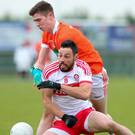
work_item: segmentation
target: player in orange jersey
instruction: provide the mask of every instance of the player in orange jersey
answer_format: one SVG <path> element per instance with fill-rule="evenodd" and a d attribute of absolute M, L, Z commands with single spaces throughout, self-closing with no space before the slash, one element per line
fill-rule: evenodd
<path fill-rule="evenodd" d="M 61 46 L 61 43 L 66 40 L 71 40 L 76 43 L 76 44 L 78 48 L 78 58 L 88 63 L 92 71 L 92 76 L 93 82 L 92 91 L 90 99 L 92 102 L 97 111 L 103 112 L 103 113 L 107 114 L 106 103 L 106 99 L 105 90 L 106 86 L 103 85 L 107 83 L 108 79 L 107 78 L 107 74 L 104 68 L 103 67 L 103 63 L 101 58 L 99 54 L 95 49 L 89 40 L 77 29 L 67 24 L 60 22 L 58 22 L 55 18 L 53 9 L 49 2 L 41 1 L 31 8 L 29 15 L 32 16 L 33 20 L 36 24 L 43 32 L 41 48 L 38 59 L 32 69 L 32 74 L 37 85 L 41 82 L 41 77 L 39 80 L 39 76 L 41 76 L 42 71 L 44 67 L 44 63 L 48 48 L 52 50 L 57 54 Z M 37 135 L 41 134 L 44 127 L 44 123 L 46 123 L 44 119 L 45 115 L 47 114 L 43 114 L 43 116 L 39 125 L 38 132 L 37 130 Z M 103 79 L 103 75 L 104 73 L 104 78 L 106 78 L 107 79 Z M 37 79 L 37 74 L 39 74 Z M 105 80 L 106 82 L 103 81 Z"/>

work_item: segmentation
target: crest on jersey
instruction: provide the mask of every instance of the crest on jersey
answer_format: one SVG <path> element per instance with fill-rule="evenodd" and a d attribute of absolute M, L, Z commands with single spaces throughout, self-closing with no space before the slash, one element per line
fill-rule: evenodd
<path fill-rule="evenodd" d="M 74 77 L 75 81 L 79 81 L 79 75 L 78 74 L 74 74 Z"/>
<path fill-rule="evenodd" d="M 66 75 L 64 78 L 64 83 L 67 84 L 68 82 L 68 77 Z"/>

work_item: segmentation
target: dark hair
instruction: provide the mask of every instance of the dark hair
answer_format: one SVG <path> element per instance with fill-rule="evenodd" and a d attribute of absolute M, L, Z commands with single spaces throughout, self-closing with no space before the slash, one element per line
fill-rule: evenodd
<path fill-rule="evenodd" d="M 64 40 L 66 41 L 62 42 L 61 47 L 64 48 L 71 48 L 72 51 L 74 55 L 77 53 L 78 53 L 78 49 L 75 43 L 71 40 Z"/>
<path fill-rule="evenodd" d="M 29 15 L 32 16 L 36 13 L 42 13 L 46 15 L 48 12 L 52 12 L 54 16 L 53 6 L 52 8 L 51 4 L 45 1 L 41 1 L 39 2 L 34 6 L 33 6 L 29 12 Z"/>

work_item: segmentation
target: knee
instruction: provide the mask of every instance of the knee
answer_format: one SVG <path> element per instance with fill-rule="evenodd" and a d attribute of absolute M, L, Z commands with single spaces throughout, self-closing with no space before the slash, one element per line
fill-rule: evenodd
<path fill-rule="evenodd" d="M 52 133 L 47 130 L 48 131 L 46 131 L 41 135 L 54 135 Z"/>
<path fill-rule="evenodd" d="M 51 132 L 47 130 L 44 134 L 41 135 L 58 135 L 58 134 Z"/>
<path fill-rule="evenodd" d="M 107 128 L 108 132 L 113 132 L 117 131 L 118 128 L 117 123 L 112 120 L 110 120 L 107 124 Z"/>

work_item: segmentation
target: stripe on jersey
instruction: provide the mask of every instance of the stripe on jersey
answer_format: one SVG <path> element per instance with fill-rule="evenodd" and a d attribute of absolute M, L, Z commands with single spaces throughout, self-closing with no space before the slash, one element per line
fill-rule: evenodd
<path fill-rule="evenodd" d="M 92 81 L 88 81 L 84 80 L 86 81 L 80 81 L 80 84 L 85 83 L 90 83 L 91 85 Z"/>
<path fill-rule="evenodd" d="M 46 79 L 48 79 L 50 75 L 58 70 L 59 70 L 58 62 L 59 64 L 58 60 L 57 62 L 55 62 L 51 64 L 46 67 L 45 68 L 43 71 L 43 77 Z"/>
<path fill-rule="evenodd" d="M 89 81 L 83 80 L 80 82 L 68 84 L 64 84 L 68 86 L 77 87 L 81 85 L 79 84 L 86 83 L 92 83 Z"/>
<path fill-rule="evenodd" d="M 84 72 L 86 75 L 90 75 L 91 73 L 91 71 L 89 65 L 85 62 L 81 60 L 77 59 L 76 61 L 76 65 L 81 68 L 82 68 Z"/>
<path fill-rule="evenodd" d="M 81 85 L 79 84 L 86 83 L 92 83 L 89 81 L 83 80 L 85 81 L 82 81 L 78 83 L 64 84 L 65 85 L 73 87 L 79 87 Z M 65 93 L 66 92 L 60 91 L 56 91 L 55 90 L 54 95 L 65 96 L 69 95 Z"/>

